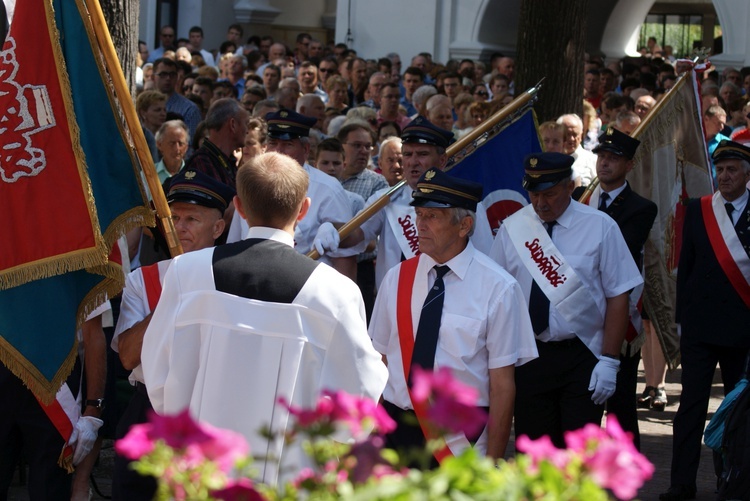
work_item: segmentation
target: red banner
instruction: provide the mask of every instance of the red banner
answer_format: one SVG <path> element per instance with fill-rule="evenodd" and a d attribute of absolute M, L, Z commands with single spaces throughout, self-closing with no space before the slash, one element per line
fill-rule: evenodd
<path fill-rule="evenodd" d="M 40 30 L 54 32 L 50 2 L 31 2 L 22 9 L 17 9 L 0 58 L 0 107 L 3 111 L 0 127 L 3 145 L 0 160 L 0 214 L 37 213 L 44 217 L 5 217 L 0 228 L 0 291 L 34 280 L 107 262 L 107 251 L 96 220 L 96 212 L 73 108 L 70 88 L 60 47 L 55 37 L 40 36 Z"/>

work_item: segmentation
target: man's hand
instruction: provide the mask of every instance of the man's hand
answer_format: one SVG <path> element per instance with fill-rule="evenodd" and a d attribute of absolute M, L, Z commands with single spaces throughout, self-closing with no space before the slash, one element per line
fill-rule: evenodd
<path fill-rule="evenodd" d="M 74 446 L 73 464 L 77 465 L 90 453 L 98 436 L 98 430 L 103 424 L 102 420 L 92 416 L 81 416 L 77 422 L 69 440 L 68 443 Z"/>
<path fill-rule="evenodd" d="M 327 252 L 333 252 L 337 250 L 340 243 L 340 239 L 338 231 L 331 222 L 325 222 L 320 225 L 313 243 L 313 246 L 322 257 Z"/>
<path fill-rule="evenodd" d="M 596 405 L 602 405 L 614 394 L 616 385 L 616 378 L 620 365 L 620 361 L 609 357 L 601 356 L 591 375 L 589 390 L 593 391 L 592 400 Z"/>

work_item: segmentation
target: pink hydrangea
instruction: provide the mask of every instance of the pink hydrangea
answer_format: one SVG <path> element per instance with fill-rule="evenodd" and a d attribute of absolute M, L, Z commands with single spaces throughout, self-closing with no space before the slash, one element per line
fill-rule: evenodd
<path fill-rule="evenodd" d="M 478 389 L 466 385 L 454 378 L 449 368 L 442 367 L 435 371 L 424 370 L 415 366 L 412 380 L 413 382 L 411 394 L 416 404 L 426 403 L 428 407 L 427 417 L 433 426 L 449 433 L 458 433 L 462 432 L 468 436 L 474 436 L 480 432 L 486 424 L 487 418 L 486 412 L 477 407 Z"/>
<path fill-rule="evenodd" d="M 223 489 L 211 491 L 211 495 L 216 499 L 226 501 L 262 501 L 265 499 L 254 487 L 252 482 L 248 479 L 231 480 Z"/>

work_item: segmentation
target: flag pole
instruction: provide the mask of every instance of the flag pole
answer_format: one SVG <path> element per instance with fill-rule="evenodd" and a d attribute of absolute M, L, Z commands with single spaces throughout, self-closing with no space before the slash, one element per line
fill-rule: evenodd
<path fill-rule="evenodd" d="M 448 171 L 454 165 L 487 142 L 489 137 L 483 138 L 482 136 L 491 132 L 494 126 L 515 113 L 530 101 L 539 90 L 544 78 L 533 87 L 525 91 L 506 106 L 499 110 L 465 136 L 448 147 L 446 151 L 449 158 L 448 162 L 450 166 L 444 170 Z M 341 240 L 345 239 L 350 233 L 359 227 L 389 203 L 392 197 L 406 185 L 406 180 L 402 179 L 372 204 L 364 209 L 353 218 L 341 227 L 338 231 Z M 313 259 L 319 259 L 320 255 L 315 248 L 306 255 Z M 462 155 L 454 162 L 453 156 Z"/>
<path fill-rule="evenodd" d="M 146 179 L 148 187 L 152 196 L 158 219 L 162 225 L 171 256 L 174 257 L 183 253 L 171 216 L 170 210 L 157 175 L 154 164 L 135 110 L 131 96 L 102 11 L 98 0 L 84 0 L 87 9 L 98 46 L 106 63 L 110 78 L 132 140 L 136 156 Z"/>

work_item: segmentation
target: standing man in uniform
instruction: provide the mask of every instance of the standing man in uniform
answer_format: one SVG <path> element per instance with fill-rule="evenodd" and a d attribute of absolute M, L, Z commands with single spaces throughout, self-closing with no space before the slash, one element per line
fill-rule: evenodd
<path fill-rule="evenodd" d="M 255 463 L 262 481 L 275 486 L 279 474 L 295 476 L 305 464 L 301 448 L 283 445 L 283 438 L 266 439 L 257 432 L 267 426 L 273 434 L 283 434 L 289 422 L 289 413 L 277 404 L 279 397 L 300 408 L 313 408 L 322 390 L 343 391 L 378 401 L 388 374 L 367 333 L 362 297 L 356 285 L 330 268 L 294 252 L 295 225 L 306 216 L 311 202 L 307 196 L 309 177 L 294 159 L 274 152 L 258 155 L 242 166 L 238 174 L 238 195 L 235 199 L 236 210 L 250 226 L 244 241 L 185 254 L 174 259 L 165 278 L 163 292 L 145 335 L 141 357 L 147 389 L 155 411 L 161 414 L 178 413 L 188 406 L 194 418 L 245 434 L 253 453 L 267 459 Z"/>
<path fill-rule="evenodd" d="M 307 161 L 310 149 L 309 132 L 318 120 L 286 109 L 267 114 L 265 118 L 268 125 L 268 139 L 265 151 L 281 153 L 291 157 L 308 173 L 309 181 L 308 196 L 311 200 L 311 206 L 306 218 L 302 219 L 295 227 L 295 250 L 306 255 L 313 247 L 313 240 L 321 224 L 331 221 L 348 221 L 352 216 L 351 205 L 343 187 L 338 180 L 311 166 Z M 330 265 L 356 282 L 356 253 L 331 253 L 322 261 Z M 230 231 L 228 242 L 238 241 L 245 238 L 248 228 L 246 220 L 235 214 Z"/>
<path fill-rule="evenodd" d="M 606 400 L 615 392 L 616 377 L 620 366 L 619 353 L 628 327 L 629 309 L 628 292 L 643 282 L 616 223 L 605 213 L 571 200 L 574 184 L 571 178 L 573 158 L 564 154 L 551 152 L 529 155 L 525 160 L 524 188 L 529 192 L 531 203 L 505 220 L 494 242 L 490 255 L 519 282 L 526 299 L 540 357 L 516 370 L 515 436 L 528 435 L 532 440 L 548 434 L 556 447 L 564 447 L 564 432 L 580 428 L 589 423 L 600 424 Z"/>
<path fill-rule="evenodd" d="M 418 254 L 419 247 L 414 208 L 410 206 L 411 194 L 424 172 L 431 168 L 443 169 L 448 159 L 446 150 L 453 136 L 452 132 L 439 128 L 420 116 L 411 122 L 402 132 L 402 157 L 404 176 L 409 184 L 392 196 L 389 204 L 351 233 L 342 243 L 337 232 L 332 224 L 322 224 L 315 239 L 315 246 L 321 254 L 338 250 L 340 243 L 348 251 L 362 252 L 368 242 L 378 237 L 376 271 L 376 286 L 379 287 L 387 271 L 402 261 Z M 476 221 L 471 239 L 474 246 L 481 252 L 487 253 L 492 245 L 492 234 L 484 206 L 479 201 L 476 211 Z M 367 200 L 366 207 L 378 200 L 389 188 L 385 188 L 375 193 Z"/>
<path fill-rule="evenodd" d="M 717 147 L 712 157 L 716 169 L 718 192 L 688 204 L 683 230 L 683 240 L 677 279 L 676 321 L 681 328 L 680 349 L 682 364 L 682 391 L 674 425 L 671 476 L 671 488 L 659 496 L 662 501 L 679 501 L 695 498 L 702 435 L 705 424 L 710 393 L 717 362 L 720 364 L 725 396 L 740 379 L 750 342 L 747 327 L 750 323 L 750 214 L 748 203 L 750 193 L 746 186 L 750 179 L 750 148 L 725 139 Z"/>
<path fill-rule="evenodd" d="M 626 180 L 626 175 L 633 169 L 633 157 L 640 143 L 637 139 L 631 137 L 611 127 L 598 137 L 598 145 L 593 151 L 597 156 L 597 174 L 600 186 L 594 190 L 588 204 L 610 215 L 615 221 L 620 229 L 634 262 L 641 272 L 643 268 L 643 249 L 657 214 L 657 205 L 642 197 L 633 191 Z M 624 430 L 633 433 L 634 444 L 640 449 L 640 438 L 635 396 L 636 390 L 640 351 L 645 335 L 642 331 L 642 323 L 637 305 L 642 293 L 642 287 L 637 287 L 630 296 L 630 322 L 620 354 L 620 370 L 617 376 L 616 390 L 607 402 L 607 413 L 615 415 Z M 580 196 L 574 193 L 573 198 L 577 200 Z M 577 188 L 576 192 L 582 192 L 583 188 Z"/>
<path fill-rule="evenodd" d="M 514 368 L 537 357 L 533 334 L 519 285 L 512 277 L 484 254 L 477 251 L 468 239 L 474 228 L 476 208 L 483 192 L 480 184 L 451 177 L 437 169 L 429 169 L 418 181 L 411 204 L 415 209 L 421 254 L 400 264 L 387 272 L 377 299 L 370 330 L 374 345 L 387 361 L 389 377 L 384 394 L 383 406 L 399 426 L 387 438 L 387 446 L 399 449 L 424 446 L 425 437 L 414 421 L 415 413 L 409 390 L 409 374 L 416 365 L 428 371 L 438 367 L 450 367 L 458 380 L 479 390 L 478 405 L 488 411 L 488 422 L 480 436 L 468 437 L 461 435 L 446 440 L 452 453 L 457 454 L 474 441 L 479 451 L 495 459 L 503 457 L 509 437 L 513 412 Z"/>
<path fill-rule="evenodd" d="M 124 368 L 132 371 L 129 379 L 136 389 L 117 426 L 116 435 L 118 439 L 124 437 L 132 425 L 147 422 L 148 412 L 153 410 L 147 394 L 141 363 L 141 353 L 143 338 L 159 299 L 164 277 L 172 261 L 164 260 L 149 266 L 139 268 L 129 274 L 123 292 L 119 318 L 111 345 L 113 350 L 118 353 Z M 188 169 L 182 171 L 173 178 L 167 197 L 176 231 L 184 252 L 190 252 L 214 246 L 215 241 L 224 231 L 223 215 L 235 194 L 233 189 L 201 172 Z M 116 454 L 114 462 L 112 495 L 114 500 L 152 500 L 156 492 L 156 481 L 151 477 L 142 476 L 128 467 L 131 462 Z"/>

